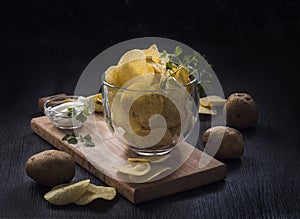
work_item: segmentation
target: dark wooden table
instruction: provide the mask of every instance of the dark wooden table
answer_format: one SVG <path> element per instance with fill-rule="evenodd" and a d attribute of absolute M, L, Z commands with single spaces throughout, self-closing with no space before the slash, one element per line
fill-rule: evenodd
<path fill-rule="evenodd" d="M 152 23 L 146 19 L 137 24 L 145 26 L 136 29 L 132 28 L 133 33 L 123 33 L 119 29 L 121 25 L 111 29 L 103 28 L 94 35 L 82 33 L 68 14 L 68 20 L 56 29 L 50 23 L 45 25 L 53 32 L 49 33 L 38 25 L 39 33 L 24 24 L 26 31 L 19 35 L 14 30 L 23 30 L 22 25 L 5 27 L 1 33 L 0 125 L 1 129 L 0 142 L 0 217 L 7 218 L 165 218 L 300 218 L 300 176 L 299 107 L 299 81 L 296 77 L 299 73 L 299 45 L 294 41 L 272 38 L 270 42 L 266 39 L 251 41 L 251 37 L 237 41 L 208 40 L 197 36 L 197 26 L 185 26 L 185 30 L 189 33 L 191 38 L 175 31 L 164 32 L 164 28 L 160 26 L 158 30 L 151 32 Z M 53 147 L 33 133 L 30 128 L 30 118 L 41 115 L 38 111 L 37 102 L 39 97 L 60 93 L 72 93 L 79 77 L 87 64 L 100 52 L 118 42 L 143 35 L 168 37 L 185 43 L 207 56 L 223 87 L 226 96 L 234 92 L 249 92 L 259 104 L 260 114 L 259 120 L 255 128 L 243 130 L 245 142 L 245 152 L 241 159 L 233 161 L 227 161 L 228 175 L 225 180 L 207 186 L 138 205 L 134 205 L 119 195 L 113 202 L 98 200 L 86 206 L 71 205 L 59 207 L 50 205 L 42 197 L 49 189 L 33 182 L 25 173 L 24 166 L 27 159 L 34 154 Z M 102 185 L 103 183 L 77 165 L 74 181 L 89 178 L 94 184 Z M 58 25 L 64 21 L 65 10 L 57 12 L 60 19 L 53 22 Z M 122 17 L 117 17 L 124 26 L 129 19 L 122 21 Z M 109 25 L 110 21 L 104 20 L 102 24 Z M 73 25 L 71 30 L 66 24 Z M 26 19 L 34 24 L 34 20 Z"/>

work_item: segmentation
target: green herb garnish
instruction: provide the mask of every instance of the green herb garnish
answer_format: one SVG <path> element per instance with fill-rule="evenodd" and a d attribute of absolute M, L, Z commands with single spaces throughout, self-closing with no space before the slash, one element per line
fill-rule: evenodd
<path fill-rule="evenodd" d="M 67 116 L 68 114 L 68 117 L 74 117 L 76 113 L 75 109 L 76 108 L 70 107 L 66 109 L 68 110 L 68 112 Z"/>
<path fill-rule="evenodd" d="M 95 146 L 94 142 L 93 142 L 91 137 L 90 134 L 85 135 L 83 138 L 83 143 L 84 141 L 85 145 L 89 146 L 93 147 L 91 146 Z"/>
<path fill-rule="evenodd" d="M 166 69 L 172 70 L 173 69 L 173 65 L 172 61 L 168 61 L 166 64 Z"/>
<path fill-rule="evenodd" d="M 88 107 L 85 103 L 84 108 L 84 109 L 80 111 L 79 115 L 74 107 L 71 107 L 67 108 L 68 112 L 68 114 L 67 112 L 68 117 L 75 117 L 76 119 L 77 120 L 83 123 L 84 122 L 87 120 L 87 116 L 90 116 L 89 109 L 88 111 Z"/>
<path fill-rule="evenodd" d="M 174 52 L 169 54 L 164 50 L 161 56 L 162 57 L 167 57 L 170 59 L 169 60 L 165 65 L 166 70 L 169 71 L 169 76 L 162 83 L 162 87 L 165 86 L 167 81 L 172 85 L 174 81 L 179 85 L 174 77 L 178 71 L 182 68 L 186 69 L 188 71 L 189 75 L 194 75 L 199 81 L 199 89 L 198 89 L 200 97 L 206 96 L 205 91 L 205 90 L 210 88 L 210 82 L 213 75 L 210 71 L 210 69 L 211 65 L 207 63 L 206 57 L 197 52 L 193 52 L 193 54 L 189 55 L 184 55 L 182 58 L 183 50 L 178 46 L 177 45 L 174 51 Z M 175 64 L 177 66 L 177 70 L 173 70 L 173 65 Z"/>
<path fill-rule="evenodd" d="M 62 139 L 62 141 L 66 141 L 70 144 L 78 144 L 76 143 L 80 142 L 84 143 L 87 146 L 91 147 L 95 146 L 94 142 L 93 142 L 91 137 L 90 134 L 88 134 L 84 136 L 80 134 L 78 134 L 74 132 L 70 133 L 72 134 L 66 134 Z"/>
<path fill-rule="evenodd" d="M 67 108 L 68 112 L 68 114 L 67 112 L 68 117 L 74 118 L 79 121 L 83 123 L 84 122 L 87 120 L 87 116 L 90 116 L 89 107 L 87 103 L 84 103 L 84 105 L 82 108 L 76 107 L 69 107 Z M 62 139 L 63 141 L 67 141 L 70 144 L 76 144 L 79 142 L 81 142 L 85 144 L 86 145 L 91 147 L 95 145 L 93 142 L 91 137 L 90 134 L 88 134 L 84 136 L 80 134 L 78 134 L 73 131 L 71 134 L 66 134 Z"/>
<path fill-rule="evenodd" d="M 85 114 L 83 113 L 85 112 L 81 112 L 76 116 L 76 120 L 77 120 L 83 123 L 84 122 L 88 119 L 87 118 Z"/>

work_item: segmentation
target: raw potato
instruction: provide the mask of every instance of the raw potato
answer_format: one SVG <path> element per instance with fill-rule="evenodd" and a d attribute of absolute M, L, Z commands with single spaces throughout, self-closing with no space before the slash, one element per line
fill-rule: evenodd
<path fill-rule="evenodd" d="M 245 93 L 234 93 L 229 96 L 227 101 L 224 107 L 224 113 L 227 113 L 227 121 L 229 125 L 238 129 L 242 129 L 250 127 L 255 125 L 258 119 L 259 113 L 258 108 L 256 103 L 250 95 Z"/>
<path fill-rule="evenodd" d="M 39 183 L 48 186 L 55 186 L 64 183 L 68 182 L 74 177 L 75 173 L 75 162 L 71 155 L 65 152 L 56 150 L 47 150 L 40 153 L 34 155 L 27 160 L 25 168 L 27 175 Z"/>
<path fill-rule="evenodd" d="M 224 134 L 221 144 L 216 154 L 215 155 L 216 158 L 221 159 L 237 159 L 241 157 L 244 151 L 244 147 L 243 136 L 239 131 L 233 128 L 222 126 L 217 126 L 209 129 L 205 131 L 202 137 L 202 142 L 205 147 L 206 145 L 209 137 L 213 139 L 215 139 L 219 138 L 217 137 Z M 225 128 L 225 133 L 224 131 Z"/>

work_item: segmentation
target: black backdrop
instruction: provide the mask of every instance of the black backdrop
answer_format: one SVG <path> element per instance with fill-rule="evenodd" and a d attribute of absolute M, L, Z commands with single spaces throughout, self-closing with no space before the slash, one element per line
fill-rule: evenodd
<path fill-rule="evenodd" d="M 299 4 L 292 0 L 262 1 L 257 0 L 249 1 L 226 0 L 212 1 L 135 1 L 129 0 L 127 1 L 88 1 L 79 3 L 75 1 L 6 1 L 1 3 L 1 36 L 16 39 L 27 37 L 37 37 L 41 39 L 58 38 L 64 35 L 75 35 L 81 38 L 94 38 L 102 41 L 109 45 L 127 39 L 145 36 L 160 36 L 173 38 L 191 45 L 194 40 L 205 39 L 213 42 L 274 43 L 299 40 Z"/>
<path fill-rule="evenodd" d="M 215 218 L 224 217 L 299 217 L 299 140 L 298 79 L 299 47 L 300 31 L 299 2 L 292 0 L 265 0 L 239 1 L 235 0 L 191 1 L 121 1 L 0 1 L 0 60 L 1 66 L 0 93 L 1 97 L 0 112 L 0 166 L 1 170 L 0 193 L 0 217 L 84 217 L 129 217 L 193 217 Z M 78 78 L 85 67 L 95 56 L 108 47 L 128 39 L 149 36 L 164 37 L 176 40 L 188 45 L 206 56 L 213 67 L 222 85 L 226 96 L 233 92 L 249 92 L 259 104 L 261 114 L 256 129 L 244 130 L 246 150 L 241 160 L 228 162 L 228 176 L 226 181 L 140 205 L 135 207 L 121 197 L 111 204 L 99 201 L 86 208 L 80 208 L 73 205 L 59 208 L 50 206 L 41 198 L 47 189 L 32 182 L 25 174 L 24 165 L 28 156 L 52 147 L 31 132 L 29 123 L 32 117 L 40 115 L 37 111 L 36 101 L 40 97 L 62 92 L 73 93 Z M 102 183 L 78 166 L 75 179 L 90 178 L 96 184 Z"/>
<path fill-rule="evenodd" d="M 299 42 L 300 32 L 299 4 L 292 0 L 262 1 L 258 0 L 248 1 L 221 0 L 215 1 L 129 1 L 89 1 L 85 2 L 79 1 L 2 1 L 0 9 L 2 59 L 4 69 L 1 73 L 8 77 L 30 77 L 27 72 L 13 71 L 9 74 L 14 59 L 22 56 L 22 50 L 15 46 L 30 47 L 49 47 L 48 51 L 61 55 L 65 50 L 61 48 L 73 47 L 82 57 L 82 63 L 76 63 L 79 68 L 72 75 L 81 73 L 84 68 L 93 57 L 105 49 L 119 42 L 138 37 L 153 36 L 170 38 L 184 43 L 208 56 L 212 64 L 216 64 L 209 56 L 210 51 L 206 49 L 206 45 L 213 45 L 216 50 L 224 45 L 233 48 L 239 48 L 239 53 L 248 54 L 264 59 L 268 59 L 269 54 L 277 53 L 277 59 L 284 59 L 288 56 L 296 60 L 298 56 L 297 47 Z M 290 89 L 297 86 L 296 81 L 288 77 L 297 74 L 293 71 L 282 77 L 286 73 L 278 72 L 271 73 L 285 81 L 280 85 Z M 91 49 L 85 53 L 81 51 L 87 48 Z M 235 51 L 229 51 L 230 55 L 234 55 Z M 243 76 L 243 72 L 239 72 L 239 76 Z M 231 58 L 239 58 L 239 55 Z"/>

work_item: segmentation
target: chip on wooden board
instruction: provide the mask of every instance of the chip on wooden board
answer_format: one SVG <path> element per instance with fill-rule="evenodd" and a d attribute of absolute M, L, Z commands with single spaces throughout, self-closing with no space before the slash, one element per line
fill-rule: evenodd
<path fill-rule="evenodd" d="M 120 167 L 114 167 L 118 172 L 130 175 L 137 176 L 141 176 L 147 174 L 151 169 L 151 167 L 149 163 L 147 162 L 143 162 L 145 163 L 133 163 Z"/>
<path fill-rule="evenodd" d="M 152 170 L 146 174 L 142 176 L 137 176 L 129 175 L 129 178 L 132 182 L 137 183 L 145 183 L 150 181 L 164 172 L 173 168 L 169 167 L 161 166 L 154 166 L 150 169 Z"/>
<path fill-rule="evenodd" d="M 133 158 L 128 158 L 128 160 L 126 161 L 134 163 L 145 162 L 155 163 L 159 163 L 163 162 L 168 159 L 171 155 L 167 154 L 167 155 L 151 156 L 141 156 Z"/>

